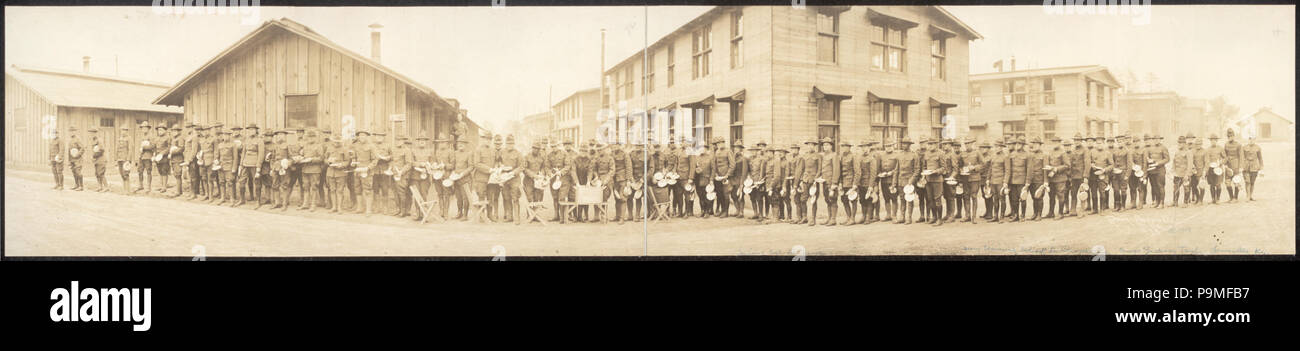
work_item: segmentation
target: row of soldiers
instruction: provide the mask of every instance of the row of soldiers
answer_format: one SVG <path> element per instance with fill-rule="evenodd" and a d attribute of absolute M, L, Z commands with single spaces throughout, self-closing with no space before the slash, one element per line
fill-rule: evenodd
<path fill-rule="evenodd" d="M 493 221 L 519 222 L 519 202 L 541 203 L 549 188 L 554 210 L 575 200 L 575 188 L 580 185 L 603 188 L 602 201 L 614 200 L 614 221 L 644 219 L 643 202 L 666 203 L 664 217 L 693 217 L 699 202 L 699 217 L 743 217 L 749 203 L 754 221 L 817 225 L 818 207 L 826 205 L 826 225 L 837 225 L 842 207 L 844 223 L 894 222 L 935 224 L 956 221 L 976 222 L 976 212 L 983 201 L 982 219 L 997 222 L 1080 216 L 1105 210 L 1141 209 L 1148 202 L 1158 208 L 1165 206 L 1166 168 L 1173 167 L 1173 206 L 1204 202 L 1206 184 L 1214 204 L 1225 187 L 1232 202 L 1242 195 L 1253 200 L 1254 181 L 1262 168 L 1262 154 L 1253 139 L 1243 146 L 1229 129 L 1228 142 L 1221 147 L 1215 134 L 1206 148 L 1197 136 L 1180 136 L 1177 150 L 1171 155 L 1161 136 L 1052 138 L 1045 149 L 1041 139 L 1010 138 L 977 144 L 974 139 L 922 139 L 915 149 L 910 139 L 835 144 L 831 139 L 813 140 L 783 148 L 760 142 L 747 149 L 739 139 L 727 147 L 725 139 L 713 138 L 709 147 L 671 143 L 651 146 L 610 144 L 536 141 L 527 155 L 516 151 L 513 136 L 484 137 L 479 150 L 466 150 L 468 140 L 417 138 L 416 146 L 403 136 L 390 148 L 383 133 L 356 132 L 357 137 L 347 142 L 323 129 L 283 129 L 260 134 L 256 124 L 226 130 L 223 125 L 156 126 L 154 136 L 147 122 L 140 125 L 141 143 L 135 148 L 125 125 L 112 149 L 102 146 L 95 130 L 91 130 L 90 153 L 100 191 L 107 191 L 105 152 L 115 152 L 126 193 L 152 192 L 153 168 L 161 178 L 162 192 L 174 197 L 185 195 L 189 183 L 188 198 L 239 206 L 249 201 L 287 211 L 295 189 L 300 193 L 299 209 L 327 208 L 333 212 L 374 213 L 375 200 L 393 216 L 412 216 L 412 190 L 426 199 L 435 194 L 440 217 L 445 218 L 454 199 L 457 219 L 466 220 L 470 201 L 485 202 L 486 215 Z M 80 168 L 85 148 L 74 129 L 66 149 L 57 137 L 52 141 L 50 158 L 58 190 L 63 188 L 62 164 L 68 162 L 78 191 L 83 189 Z M 589 207 L 555 212 L 554 221 L 593 221 Z M 138 188 L 130 190 L 132 171 L 139 177 Z M 170 192 L 169 177 L 176 179 L 175 193 Z"/>

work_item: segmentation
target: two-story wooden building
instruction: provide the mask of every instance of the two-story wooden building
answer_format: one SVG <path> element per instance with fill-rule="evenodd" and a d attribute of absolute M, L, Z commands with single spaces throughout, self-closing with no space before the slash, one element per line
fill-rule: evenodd
<path fill-rule="evenodd" d="M 970 75 L 970 122 L 971 134 L 980 138 L 1000 138 L 1006 136 L 1049 137 L 1072 138 L 1075 134 L 1110 137 L 1125 130 L 1121 127 L 1116 98 L 1121 95 L 1122 86 L 1106 67 L 1096 65 L 1017 70 Z"/>
<path fill-rule="evenodd" d="M 815 138 L 852 141 L 938 135 L 947 123 L 942 116 L 960 116 L 966 113 L 969 42 L 983 37 L 940 6 L 741 6 L 715 7 L 648 46 L 648 51 L 636 53 L 605 70 L 607 107 L 618 119 L 642 109 L 654 111 L 645 125 L 652 142 L 665 142 L 668 135 L 700 141 L 716 136 L 753 143 L 763 141 L 782 146 Z M 639 130 L 636 116 L 623 123 L 634 127 L 619 130 Z M 964 130 L 963 118 L 950 118 L 955 129 Z"/>

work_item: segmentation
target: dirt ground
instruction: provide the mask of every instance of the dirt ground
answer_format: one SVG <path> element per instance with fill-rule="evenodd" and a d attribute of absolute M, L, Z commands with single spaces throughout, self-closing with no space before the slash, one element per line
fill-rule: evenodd
<path fill-rule="evenodd" d="M 1053 221 L 994 224 L 951 224 L 942 226 L 883 224 L 860 226 L 812 227 L 783 224 L 759 225 L 743 219 L 676 219 L 665 222 L 613 224 L 522 225 L 455 222 L 421 225 L 408 219 L 387 216 L 337 215 L 302 211 L 254 210 L 252 205 L 237 208 L 152 196 L 50 190 L 52 179 L 48 172 L 5 167 L 5 228 L 4 251 L 7 256 L 230 256 L 531 256 L 798 255 L 988 255 L 1093 254 L 1100 248 L 1108 254 L 1295 254 L 1294 144 L 1262 144 L 1266 158 L 1265 175 L 1257 180 L 1256 201 L 1185 208 L 1148 209 Z M 71 176 L 65 170 L 66 186 L 71 188 Z M 111 184 L 120 192 L 120 182 Z"/>

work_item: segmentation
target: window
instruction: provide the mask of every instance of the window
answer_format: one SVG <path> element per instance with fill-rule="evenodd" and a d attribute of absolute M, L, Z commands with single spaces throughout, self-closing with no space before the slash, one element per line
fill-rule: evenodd
<path fill-rule="evenodd" d="M 634 95 L 634 85 L 632 79 L 634 75 L 634 65 L 629 65 L 624 69 L 624 73 L 621 75 L 622 79 L 621 80 L 623 85 L 624 91 L 624 99 L 631 99 Z"/>
<path fill-rule="evenodd" d="M 692 79 L 708 76 L 709 72 L 709 60 L 711 52 L 711 25 L 706 25 L 692 34 L 693 39 L 692 50 L 693 60 L 692 64 L 693 74 Z"/>
<path fill-rule="evenodd" d="M 655 68 L 654 66 L 656 54 L 652 51 L 648 54 L 646 67 L 644 68 L 643 85 L 645 90 L 647 94 L 654 92 L 655 83 L 654 85 Z"/>
<path fill-rule="evenodd" d="M 740 11 L 735 11 L 731 17 L 731 68 L 734 69 L 743 67 L 743 43 L 742 39 L 743 33 L 743 13 Z"/>
<path fill-rule="evenodd" d="M 1258 123 L 1259 137 L 1265 139 L 1271 138 L 1271 123 Z"/>
<path fill-rule="evenodd" d="M 892 72 L 905 72 L 906 29 L 891 27 L 884 25 L 873 25 L 871 37 L 872 45 L 872 68 Z M 940 45 L 943 46 L 942 39 Z M 941 48 L 941 50 L 946 50 L 946 48 Z"/>
<path fill-rule="evenodd" d="M 818 103 L 818 119 L 820 123 L 838 123 L 839 119 L 839 106 L 840 108 L 839 100 L 821 99 Z"/>
<path fill-rule="evenodd" d="M 817 13 L 817 19 L 818 41 L 818 62 L 837 63 L 839 31 L 839 15 L 835 14 Z"/>
<path fill-rule="evenodd" d="M 1040 121 L 1042 128 L 1043 134 L 1043 138 L 1050 139 L 1056 137 L 1056 120 L 1044 120 Z"/>
<path fill-rule="evenodd" d="M 743 124 L 743 110 L 744 102 L 731 102 L 730 123 L 733 125 L 739 124 Z"/>
<path fill-rule="evenodd" d="M 1026 82 L 1023 80 L 1016 80 L 1012 81 L 1007 81 L 1003 83 L 1003 105 L 1025 105 L 1026 101 Z"/>
<path fill-rule="evenodd" d="M 692 124 L 695 131 L 695 139 L 697 144 L 702 143 L 707 146 L 712 138 L 711 108 L 707 106 L 693 109 L 692 117 L 693 119 Z"/>
<path fill-rule="evenodd" d="M 904 103 L 887 100 L 873 100 L 870 104 L 870 111 L 872 126 L 872 135 L 878 136 L 883 140 L 890 140 L 904 136 L 907 132 L 907 112 L 908 104 Z"/>
<path fill-rule="evenodd" d="M 730 140 L 734 141 L 739 140 L 743 140 L 743 126 L 730 126 Z"/>
<path fill-rule="evenodd" d="M 979 107 L 982 105 L 981 90 L 981 86 L 978 84 L 972 84 L 971 89 L 971 107 Z"/>
<path fill-rule="evenodd" d="M 100 121 L 99 126 L 101 127 L 105 127 L 110 128 L 115 126 L 115 119 L 110 117 L 101 117 L 99 123 Z"/>
<path fill-rule="evenodd" d="M 946 53 L 946 39 L 942 37 L 934 37 L 931 41 L 931 70 L 932 78 L 941 79 L 946 79 L 946 67 L 945 63 Z"/>
<path fill-rule="evenodd" d="M 946 115 L 947 108 L 938 106 L 932 106 L 930 109 L 930 123 L 932 131 L 932 137 L 937 138 L 943 138 L 943 130 L 945 126 L 943 117 Z"/>
<path fill-rule="evenodd" d="M 667 49 L 667 60 L 666 83 L 667 87 L 671 87 L 674 85 L 675 59 L 675 46 L 673 43 L 669 43 Z"/>
<path fill-rule="evenodd" d="M 316 111 L 318 95 L 314 94 L 308 95 L 285 95 L 285 102 L 286 118 L 285 125 L 289 128 L 309 128 L 318 126 L 318 117 Z"/>
<path fill-rule="evenodd" d="M 1003 137 L 1025 137 L 1025 121 L 1002 121 Z"/>
<path fill-rule="evenodd" d="M 1043 99 L 1042 103 L 1046 105 L 1055 105 L 1055 99 L 1054 82 L 1053 78 L 1043 78 L 1042 81 Z"/>

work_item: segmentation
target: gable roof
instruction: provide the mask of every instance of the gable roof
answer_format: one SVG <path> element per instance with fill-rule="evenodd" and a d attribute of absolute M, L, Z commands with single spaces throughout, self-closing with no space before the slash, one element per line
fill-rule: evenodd
<path fill-rule="evenodd" d="M 168 85 L 161 83 L 130 79 L 112 76 L 14 65 L 5 68 L 6 75 L 10 76 L 52 104 L 59 106 L 173 113 L 183 113 L 180 107 L 154 105 L 150 103 L 151 99 L 167 89 Z"/>
<path fill-rule="evenodd" d="M 1084 74 L 1099 73 L 1109 80 L 1117 86 L 1122 86 L 1106 67 L 1099 65 L 1086 65 L 1082 66 L 1072 66 L 1017 70 L 1011 71 L 974 74 L 969 75 L 970 82 L 1016 78 L 1025 78 L 1031 76 L 1068 75 L 1075 74 Z"/>
<path fill-rule="evenodd" d="M 268 20 L 259 27 L 243 37 L 201 66 L 170 89 L 153 100 L 153 104 L 179 106 L 183 104 L 184 94 L 192 84 L 197 83 L 197 78 L 231 54 L 252 43 L 258 42 L 261 37 L 280 30 L 306 38 L 368 66 L 420 91 L 429 95 L 435 102 L 455 111 L 453 105 L 438 95 L 432 89 L 409 78 L 365 56 L 360 55 L 333 42 L 304 25 L 286 18 Z"/>
<path fill-rule="evenodd" d="M 1257 118 L 1261 115 L 1266 113 L 1284 121 L 1294 124 L 1294 121 L 1291 119 L 1281 115 L 1274 112 L 1270 109 L 1266 108 L 1261 108 L 1260 110 L 1248 116 L 1244 116 L 1238 120 L 1243 120 L 1248 117 L 1252 117 Z"/>

